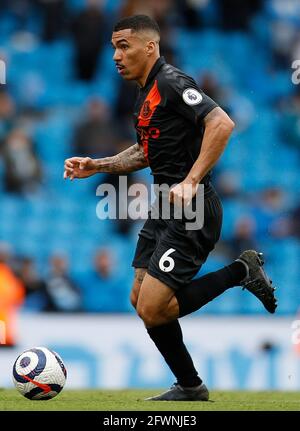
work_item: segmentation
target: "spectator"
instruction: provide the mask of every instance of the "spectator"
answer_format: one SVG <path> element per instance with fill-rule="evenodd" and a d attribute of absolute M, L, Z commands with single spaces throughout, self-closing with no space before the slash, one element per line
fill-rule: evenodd
<path fill-rule="evenodd" d="M 262 0 L 245 0 L 241 2 L 240 0 L 219 0 L 219 6 L 221 17 L 221 22 L 222 28 L 226 31 L 248 31 L 250 22 L 252 18 L 261 8 L 262 4 Z"/>
<path fill-rule="evenodd" d="M 13 0 L 15 1 L 7 0 L 0 0 L 0 13 L 4 11 L 8 11 L 14 19 L 16 24 L 16 30 L 21 31 L 26 29 L 30 15 L 32 15 L 34 7 L 32 0 Z"/>
<path fill-rule="evenodd" d="M 24 301 L 25 291 L 23 284 L 15 275 L 9 263 L 10 255 L 10 250 L 7 244 L 2 243 L 0 246 L 0 320 L 1 326 L 0 330 L 5 329 L 5 344 L 0 344 L 1 347 L 12 347 L 16 344 L 17 330 L 16 325 L 17 311 Z"/>
<path fill-rule="evenodd" d="M 118 137 L 116 133 L 116 128 L 111 119 L 109 109 L 103 100 L 94 98 L 88 102 L 86 113 L 86 117 L 78 126 L 75 130 L 73 141 L 74 152 L 79 156 L 98 157 L 103 157 L 115 154 L 118 140 Z"/>
<path fill-rule="evenodd" d="M 24 304 L 24 308 L 37 311 L 40 311 L 44 309 L 46 305 L 45 284 L 44 280 L 39 276 L 36 270 L 34 260 L 30 257 L 22 257 L 17 260 L 16 269 L 15 271 L 18 276 L 22 282 L 24 286 L 26 299 Z"/>
<path fill-rule="evenodd" d="M 15 115 L 15 105 L 13 100 L 10 95 L 7 91 L 1 89 L 0 94 L 0 151 L 4 141 L 6 135 L 10 130 L 12 126 L 14 117 Z"/>
<path fill-rule="evenodd" d="M 23 283 L 25 290 L 26 296 L 28 296 L 39 290 L 44 287 L 44 282 L 39 276 L 37 272 L 35 267 L 33 258 L 29 257 L 22 257 L 18 259 L 16 273 L 20 279 Z"/>
<path fill-rule="evenodd" d="M 223 95 L 223 91 L 221 86 L 214 75 L 212 73 L 208 72 L 204 72 L 200 79 L 199 80 L 199 85 L 200 87 L 203 91 L 205 93 L 211 98 L 215 100 L 219 103 L 222 99 L 224 97 Z"/>
<path fill-rule="evenodd" d="M 46 281 L 45 289 L 47 300 L 47 304 L 44 311 L 63 312 L 72 312 L 81 311 L 81 299 L 80 290 L 73 279 L 68 275 L 68 261 L 66 257 L 61 255 L 56 254 L 51 257 L 50 264 L 51 266 L 49 275 Z"/>
<path fill-rule="evenodd" d="M 300 8 L 299 0 L 289 0 L 288 5 L 290 7 L 286 7 L 286 3 L 278 0 L 271 0 L 266 4 L 266 9 L 269 15 L 270 23 L 270 37 L 271 41 L 274 65 L 278 69 L 285 70 L 290 67 L 292 61 L 297 58 L 297 48 L 299 41 L 299 28 L 300 22 L 299 18 Z"/>
<path fill-rule="evenodd" d="M 190 30 L 196 29 L 202 26 L 202 22 L 200 8 L 205 8 L 208 2 L 200 2 L 199 1 L 197 5 L 193 0 L 175 0 L 176 7 L 177 9 L 177 13 L 185 26 Z"/>
<path fill-rule="evenodd" d="M 245 250 L 253 249 L 257 249 L 257 244 L 255 240 L 255 231 L 256 227 L 254 219 L 249 217 L 241 217 L 236 223 L 232 238 L 227 242 L 228 250 L 230 254 L 230 259 L 234 259 Z"/>
<path fill-rule="evenodd" d="M 284 217 L 285 215 L 285 196 L 283 190 L 277 187 L 270 187 L 262 191 L 258 202 L 253 208 L 253 215 L 256 225 L 256 234 L 258 240 L 270 237 L 277 238 L 285 235 Z"/>
<path fill-rule="evenodd" d="M 171 64 L 176 64 L 175 54 L 174 47 L 174 40 L 173 29 L 170 18 L 172 15 L 173 2 L 170 0 L 148 0 L 152 13 L 153 18 L 155 19 L 159 26 L 161 35 L 160 44 L 160 49 L 161 55 L 165 57 L 166 61 Z"/>
<path fill-rule="evenodd" d="M 148 15 L 151 14 L 151 8 L 148 1 L 142 0 L 127 0 L 122 3 L 122 5 L 120 9 L 120 19 L 129 16 L 140 14 L 144 14 Z"/>
<path fill-rule="evenodd" d="M 105 23 L 104 17 L 99 7 L 99 1 L 95 0 L 86 0 L 86 8 L 77 15 L 73 21 L 71 30 L 72 32 L 75 49 L 75 66 L 78 79 L 85 81 L 89 81 L 93 80 L 97 69 L 98 61 L 103 45 L 103 30 Z"/>
<path fill-rule="evenodd" d="M 208 96 L 217 101 L 234 120 L 236 124 L 236 131 L 241 132 L 248 129 L 255 120 L 255 107 L 249 98 L 232 88 L 228 86 L 224 88 L 220 84 L 215 75 L 207 72 L 206 72 L 201 76 L 199 76 L 199 86 Z"/>
<path fill-rule="evenodd" d="M 4 182 L 6 191 L 16 193 L 24 194 L 36 191 L 41 180 L 41 169 L 40 164 L 33 150 L 33 146 L 30 139 L 23 130 L 16 128 L 11 131 L 7 137 L 3 146 L 3 158 L 5 170 L 4 177 Z"/>
<path fill-rule="evenodd" d="M 233 171 L 222 171 L 218 172 L 216 168 L 215 177 L 215 186 L 219 194 L 223 200 L 228 199 L 240 199 L 242 196 L 239 176 Z"/>
<path fill-rule="evenodd" d="M 280 104 L 281 114 L 281 129 L 282 139 L 287 143 L 296 148 L 300 151 L 300 93 L 299 89 L 296 93 L 287 98 L 284 102 Z"/>
<path fill-rule="evenodd" d="M 125 285 L 118 272 L 117 272 L 112 269 L 117 267 L 115 261 L 114 263 L 110 252 L 106 249 L 102 249 L 97 252 L 94 258 L 94 264 L 91 270 L 79 276 L 83 295 L 84 310 L 92 312 L 113 312 L 128 311 L 128 293 Z"/>
<path fill-rule="evenodd" d="M 118 83 L 116 102 L 114 106 L 114 114 L 115 120 L 118 125 L 119 132 L 120 136 L 124 139 L 136 139 L 133 132 L 132 121 L 133 112 L 134 108 L 134 102 L 136 98 L 138 91 L 137 85 L 131 81 L 120 80 Z"/>
<path fill-rule="evenodd" d="M 57 37 L 62 35 L 64 30 L 66 27 L 66 17 L 67 13 L 65 0 L 37 0 L 38 3 L 42 12 L 43 20 L 43 32 L 42 36 L 44 41 L 49 42 L 55 40 Z"/>

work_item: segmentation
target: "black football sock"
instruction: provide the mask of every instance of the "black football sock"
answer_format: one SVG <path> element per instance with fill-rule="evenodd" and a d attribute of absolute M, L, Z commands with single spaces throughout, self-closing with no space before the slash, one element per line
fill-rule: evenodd
<path fill-rule="evenodd" d="M 245 265 L 241 262 L 236 261 L 218 271 L 207 274 L 200 278 L 191 281 L 188 285 L 183 287 L 175 293 L 179 307 L 179 317 L 182 317 L 196 311 L 221 294 L 229 288 L 239 285 L 242 280 L 246 277 L 247 273 Z"/>
<path fill-rule="evenodd" d="M 177 379 L 177 382 L 184 387 L 191 387 L 200 385 L 202 381 L 199 377 L 194 365 L 191 357 L 183 341 L 182 331 L 178 319 L 171 322 L 160 326 L 149 328 L 147 330 L 149 335 L 164 358 L 169 367 Z"/>

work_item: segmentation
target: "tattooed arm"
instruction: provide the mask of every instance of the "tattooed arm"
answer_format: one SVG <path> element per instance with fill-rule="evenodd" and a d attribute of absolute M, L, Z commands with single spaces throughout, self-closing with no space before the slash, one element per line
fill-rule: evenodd
<path fill-rule="evenodd" d="M 93 175 L 97 173 L 127 174 L 144 168 L 148 166 L 148 162 L 144 154 L 142 146 L 137 143 L 136 144 L 128 148 L 122 152 L 114 156 L 97 159 L 92 159 L 88 157 L 73 157 L 65 160 L 64 171 L 64 178 L 69 178 L 72 180 L 75 178 L 85 178 Z"/>
<path fill-rule="evenodd" d="M 97 168 L 98 172 L 110 173 L 125 174 L 139 170 L 144 168 L 148 166 L 148 162 L 144 154 L 143 147 L 137 143 L 136 144 L 128 148 L 122 152 L 114 156 L 100 159 L 96 159 Z"/>

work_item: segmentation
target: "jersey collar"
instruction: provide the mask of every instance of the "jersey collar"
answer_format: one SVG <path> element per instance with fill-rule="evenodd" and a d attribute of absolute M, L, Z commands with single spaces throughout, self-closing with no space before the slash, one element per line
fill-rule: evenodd
<path fill-rule="evenodd" d="M 147 87 L 149 84 L 155 77 L 160 69 L 164 64 L 166 64 L 165 58 L 162 56 L 158 58 L 158 59 L 153 66 L 148 76 L 145 84 L 143 88 Z"/>

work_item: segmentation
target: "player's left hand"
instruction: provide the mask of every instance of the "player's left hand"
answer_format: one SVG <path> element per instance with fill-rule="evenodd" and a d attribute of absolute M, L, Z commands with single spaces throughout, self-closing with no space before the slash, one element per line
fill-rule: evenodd
<path fill-rule="evenodd" d="M 187 180 L 185 180 L 175 186 L 170 190 L 169 197 L 169 201 L 174 204 L 186 206 L 190 204 L 194 196 L 196 195 L 199 184 L 194 184 Z"/>

